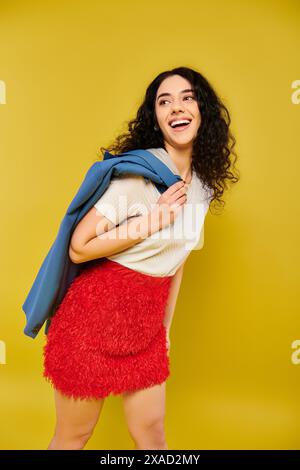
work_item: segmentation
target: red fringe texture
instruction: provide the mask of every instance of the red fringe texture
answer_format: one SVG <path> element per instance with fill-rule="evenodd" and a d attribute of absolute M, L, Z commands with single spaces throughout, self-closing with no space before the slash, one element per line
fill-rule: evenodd
<path fill-rule="evenodd" d="M 58 390 L 68 396 L 77 399 L 99 398 L 147 388 L 164 382 L 170 374 L 170 362 L 167 348 L 166 329 L 163 322 L 172 276 L 160 277 L 148 275 L 134 270 L 106 258 L 102 258 L 95 263 L 85 268 L 72 282 L 51 320 L 43 350 L 44 362 L 43 376 Z"/>

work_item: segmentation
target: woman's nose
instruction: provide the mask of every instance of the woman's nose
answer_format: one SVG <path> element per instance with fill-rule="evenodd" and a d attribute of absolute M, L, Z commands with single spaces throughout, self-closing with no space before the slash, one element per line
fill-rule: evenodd
<path fill-rule="evenodd" d="M 180 98 L 179 97 L 177 101 L 175 98 L 172 104 L 172 109 L 177 110 L 179 110 L 180 109 L 184 111 L 185 107 L 184 109 L 184 104 L 182 102 Z"/>

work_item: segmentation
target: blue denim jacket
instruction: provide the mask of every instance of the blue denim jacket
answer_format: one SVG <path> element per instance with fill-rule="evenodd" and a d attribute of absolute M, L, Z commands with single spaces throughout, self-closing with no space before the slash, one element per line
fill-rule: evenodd
<path fill-rule="evenodd" d="M 35 338 L 46 320 L 45 331 L 46 335 L 52 318 L 57 307 L 63 298 L 71 282 L 82 270 L 86 263 L 73 263 L 69 256 L 69 244 L 73 230 L 78 223 L 98 200 L 108 187 L 112 177 L 125 174 L 138 174 L 153 181 L 160 193 L 164 192 L 173 184 L 182 179 L 179 175 L 174 174 L 164 163 L 148 150 L 138 149 L 116 155 L 113 155 L 106 151 L 102 160 L 94 163 L 88 170 L 84 179 L 61 222 L 57 236 L 42 264 L 22 307 L 26 315 L 26 325 L 24 329 L 24 334 L 30 337 Z"/>

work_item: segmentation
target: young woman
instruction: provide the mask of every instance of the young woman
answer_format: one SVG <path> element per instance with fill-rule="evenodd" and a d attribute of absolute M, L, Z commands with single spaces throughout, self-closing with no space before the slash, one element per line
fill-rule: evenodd
<path fill-rule="evenodd" d="M 139 175 L 128 174 L 112 178 L 109 186 L 100 199 L 77 225 L 70 241 L 69 256 L 74 263 L 89 262 L 74 280 L 56 311 L 51 323 L 44 348 L 44 376 L 54 387 L 57 419 L 55 433 L 47 449 L 82 449 L 90 438 L 101 413 L 105 398 L 111 394 L 122 396 L 128 429 L 137 449 L 168 449 L 164 430 L 166 381 L 170 373 L 170 327 L 183 274 L 184 264 L 192 249 L 201 247 L 204 218 L 212 201 L 220 201 L 227 180 L 239 181 L 230 168 L 235 165 L 230 159 L 235 141 L 229 130 L 228 112 L 208 82 L 200 73 L 185 67 L 179 67 L 158 75 L 149 86 L 143 103 L 138 111 L 136 120 L 130 124 L 128 134 L 118 137 L 115 145 L 107 150 L 119 153 L 140 148 L 148 149 L 184 180 L 176 183 L 161 194 L 153 182 Z M 186 236 L 174 236 L 180 225 L 192 233 L 188 244 Z M 194 216 L 199 222 L 195 234 L 191 229 Z"/>

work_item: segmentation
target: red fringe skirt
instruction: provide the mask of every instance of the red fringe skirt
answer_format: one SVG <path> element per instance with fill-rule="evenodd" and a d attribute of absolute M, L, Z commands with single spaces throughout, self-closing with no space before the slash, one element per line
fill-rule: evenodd
<path fill-rule="evenodd" d="M 83 269 L 70 285 L 63 299 L 56 310 L 49 326 L 43 351 L 44 361 L 43 375 L 53 386 L 64 394 L 75 399 L 104 398 L 111 394 L 116 395 L 128 391 L 133 391 L 150 387 L 164 382 L 170 374 L 170 365 L 166 337 L 166 329 L 163 322 L 172 276 L 159 277 L 141 273 L 107 258 L 101 258 Z"/>

